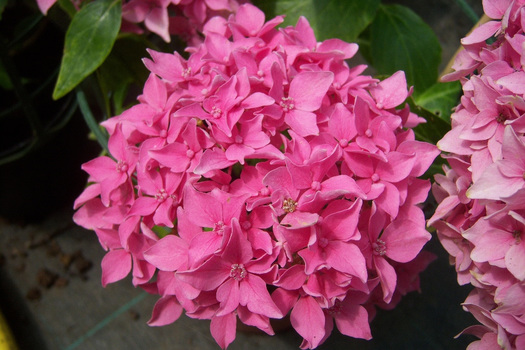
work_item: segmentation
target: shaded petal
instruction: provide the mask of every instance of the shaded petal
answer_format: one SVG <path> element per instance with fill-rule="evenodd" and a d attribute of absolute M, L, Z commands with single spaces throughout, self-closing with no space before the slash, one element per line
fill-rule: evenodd
<path fill-rule="evenodd" d="M 149 326 L 162 326 L 170 324 L 174 322 L 179 318 L 182 313 L 183 309 L 174 296 L 164 296 L 157 301 L 154 306 L 153 310 L 152 315 L 149 321 L 147 322 Z"/>
<path fill-rule="evenodd" d="M 368 313 L 364 307 L 360 305 L 343 302 L 343 306 L 342 311 L 339 315 L 335 317 L 337 328 L 341 333 L 351 337 L 366 339 L 368 340 L 372 338 L 369 324 Z"/>
<path fill-rule="evenodd" d="M 236 335 L 236 329 L 237 319 L 235 314 L 231 313 L 223 316 L 215 316 L 211 318 L 210 329 L 211 333 L 213 337 L 217 343 L 222 349 L 226 349 L 235 339 Z"/>
<path fill-rule="evenodd" d="M 177 273 L 178 278 L 197 289 L 207 291 L 214 290 L 220 286 L 229 276 L 231 268 L 230 264 L 224 263 L 219 257 L 213 257 L 200 266 L 196 269 Z"/>
<path fill-rule="evenodd" d="M 383 298 L 386 303 L 390 303 L 397 284 L 397 276 L 395 271 L 393 267 L 384 259 L 379 257 L 380 258 L 374 258 L 374 262 L 376 269 L 378 275 L 380 280 L 383 293 Z"/>
<path fill-rule="evenodd" d="M 297 264 L 299 265 L 294 265 L 287 269 L 279 278 L 274 284 L 275 285 L 283 288 L 289 290 L 295 290 L 300 288 L 306 281 L 307 277 L 304 266 Z"/>
<path fill-rule="evenodd" d="M 216 316 L 223 316 L 227 314 L 231 313 L 236 309 L 239 304 L 240 298 L 240 293 L 239 282 L 232 278 L 230 278 L 220 286 L 217 290 L 216 296 L 217 300 L 221 304 L 219 309 L 216 314 Z"/>
<path fill-rule="evenodd" d="M 123 249 L 119 249 L 110 251 L 106 254 L 102 260 L 101 264 L 102 270 L 102 284 L 105 288 L 107 284 L 115 282 L 120 280 L 124 278 L 128 275 L 131 270 L 132 265 L 131 254 Z"/>
<path fill-rule="evenodd" d="M 252 274 L 247 274 L 249 275 L 240 282 L 240 304 L 246 306 L 251 312 L 272 318 L 281 318 L 284 316 L 272 299 L 268 291 L 266 284 L 262 278 Z"/>
<path fill-rule="evenodd" d="M 331 241 L 325 249 L 327 263 L 333 268 L 339 271 L 358 277 L 362 282 L 366 282 L 367 278 L 367 271 L 365 259 L 360 249 L 355 244 L 336 241 Z"/>
<path fill-rule="evenodd" d="M 292 310 L 290 317 L 291 323 L 293 327 L 297 332 L 300 335 L 307 341 L 308 341 L 311 348 L 317 347 L 325 335 L 325 315 L 318 303 L 310 296 L 306 296 L 299 299 Z"/>

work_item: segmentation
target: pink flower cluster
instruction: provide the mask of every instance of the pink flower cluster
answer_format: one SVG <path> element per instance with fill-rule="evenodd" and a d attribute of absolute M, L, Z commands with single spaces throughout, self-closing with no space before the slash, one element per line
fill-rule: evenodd
<path fill-rule="evenodd" d="M 292 327 L 304 338 L 301 348 L 315 348 L 329 336 L 335 324 L 341 333 L 353 337 L 371 339 L 369 323 L 377 306 L 391 309 L 406 292 L 419 289 L 419 274 L 434 257 L 420 250 L 431 236 L 425 229 L 425 219 L 419 204 L 425 201 L 431 183 L 420 178 L 440 152 L 435 146 L 417 141 L 411 128 L 423 121 L 402 104 L 409 94 L 403 71 L 381 81 L 361 74 L 366 66 L 349 67 L 346 61 L 356 53 L 358 46 L 335 39 L 318 43 L 306 18 L 301 18 L 295 27 L 275 28 L 284 19 L 280 16 L 266 22 L 262 11 L 246 3 L 222 25 L 206 32 L 203 44 L 189 48 L 188 60 L 179 55 L 149 51 L 152 58 L 143 60 L 151 73 L 138 104 L 103 123 L 110 134 L 108 156 L 101 156 L 83 165 L 91 183 L 76 201 L 75 223 L 95 231 L 102 246 L 108 251 L 102 262 L 104 286 L 132 274 L 133 284 L 160 296 L 148 324 L 158 326 L 172 323 L 184 312 L 191 318 L 211 319 L 211 334 L 223 349 L 234 340 L 238 321 L 274 335 L 269 319 L 280 319 L 289 313 Z"/>
<path fill-rule="evenodd" d="M 219 20 L 219 16 L 226 17 L 236 11 L 239 5 L 249 0 L 123 0 L 122 9 L 122 21 L 121 31 L 125 32 L 142 33 L 144 28 L 158 35 L 166 42 L 171 42 L 171 35 L 178 35 L 184 42 L 195 45 L 202 41 L 200 34 L 205 30 L 206 25 L 211 26 L 223 25 L 225 19 Z M 40 10 L 45 15 L 57 0 L 36 0 Z M 74 4 L 78 7 L 83 0 L 74 0 Z M 215 18 L 210 24 L 206 24 L 210 18 Z"/>
<path fill-rule="evenodd" d="M 158 35 L 166 42 L 170 42 L 170 35 L 178 35 L 184 42 L 190 45 L 198 45 L 202 40 L 201 33 L 205 30 L 206 26 L 211 26 L 224 25 L 225 19 L 230 13 L 235 13 L 239 5 L 248 0 L 125 0 L 122 7 L 122 16 L 124 20 L 122 30 L 141 33 L 142 29 L 136 23 L 143 23 L 146 29 Z M 211 23 L 207 23 L 211 18 L 215 18 Z"/>
<path fill-rule="evenodd" d="M 483 2 L 485 12 L 491 20 L 476 29 L 462 41 L 464 48 L 455 61 L 455 72 L 445 76 L 445 80 L 460 79 L 463 86 L 463 95 L 460 104 L 452 115 L 452 128 L 437 145 L 446 155 L 450 167 L 444 167 L 445 175 L 436 175 L 433 192 L 439 204 L 428 224 L 435 227 L 442 244 L 449 253 L 458 275 L 458 283 L 462 285 L 471 283 L 475 288 L 464 303 L 464 308 L 473 314 L 481 324 L 464 330 L 479 337 L 479 341 L 472 343 L 469 349 L 486 349 L 490 348 L 525 349 L 525 108 L 525 92 L 525 1 L 495 0 Z"/>

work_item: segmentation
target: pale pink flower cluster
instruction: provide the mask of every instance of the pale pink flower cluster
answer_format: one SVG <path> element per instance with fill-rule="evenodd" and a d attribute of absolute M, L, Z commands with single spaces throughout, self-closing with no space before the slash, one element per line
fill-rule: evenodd
<path fill-rule="evenodd" d="M 464 303 L 464 308 L 473 314 L 482 325 L 470 327 L 464 332 L 472 333 L 481 339 L 470 344 L 469 349 L 525 349 L 525 110 L 525 32 L 525 1 L 493 0 L 483 2 L 485 12 L 491 20 L 476 29 L 462 41 L 464 48 L 454 63 L 455 72 L 445 76 L 446 80 L 460 79 L 463 86 L 463 94 L 460 104 L 452 115 L 452 128 L 437 145 L 445 154 L 450 166 L 444 167 L 445 175 L 436 175 L 433 192 L 439 204 L 428 224 L 434 226 L 441 241 L 457 270 L 459 285 L 471 283 L 475 288 Z"/>
<path fill-rule="evenodd" d="M 122 20 L 121 31 L 126 32 L 143 33 L 145 29 L 160 36 L 166 42 L 171 42 L 171 35 L 177 35 L 185 42 L 195 46 L 203 40 L 201 34 L 205 29 L 206 25 L 213 27 L 223 25 L 224 21 L 214 19 L 211 24 L 207 24 L 208 20 L 219 16 L 226 17 L 230 14 L 235 12 L 240 4 L 247 2 L 249 0 L 122 0 Z M 43 14 L 47 14 L 49 8 L 55 4 L 57 0 L 35 0 Z M 79 5 L 83 0 L 74 0 L 75 7 Z"/>
<path fill-rule="evenodd" d="M 108 156 L 101 156 L 83 165 L 91 183 L 76 201 L 75 223 L 95 231 L 102 246 L 108 251 L 102 262 L 102 282 L 104 286 L 132 274 L 134 285 L 160 296 L 148 324 L 158 326 L 172 323 L 184 312 L 191 318 L 211 319 L 211 334 L 223 349 L 235 339 L 237 322 L 256 327 L 269 334 L 275 334 L 269 321 L 290 315 L 291 325 L 304 339 L 301 348 L 315 348 L 329 336 L 335 324 L 340 332 L 352 337 L 371 339 L 369 323 L 376 306 L 392 308 L 406 292 L 419 289 L 419 274 L 434 257 L 420 250 L 431 236 L 425 229 L 425 218 L 419 206 L 426 199 L 431 183 L 419 179 L 439 153 L 437 146 L 417 141 L 411 128 L 422 121 L 403 104 L 409 93 L 403 71 L 381 81 L 361 74 L 366 66 L 349 67 L 346 61 L 358 51 L 357 45 L 333 39 L 318 43 L 306 18 L 301 18 L 295 27 L 275 28 L 284 19 L 280 16 L 266 22 L 263 12 L 247 3 L 221 25 L 207 31 L 203 44 L 189 48 L 188 60 L 179 55 L 149 51 L 152 58 L 143 60 L 151 73 L 138 104 L 103 123 L 110 135 Z"/>

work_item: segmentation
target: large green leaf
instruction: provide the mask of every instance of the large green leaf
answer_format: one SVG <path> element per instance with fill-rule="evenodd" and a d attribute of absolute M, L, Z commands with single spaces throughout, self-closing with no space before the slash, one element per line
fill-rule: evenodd
<path fill-rule="evenodd" d="M 64 52 L 57 82 L 52 98 L 57 99 L 63 96 L 69 92 L 96 69 L 100 66 L 110 52 L 115 41 L 120 28 L 121 18 L 121 0 L 98 0 L 88 4 L 84 7 L 74 16 L 66 34 Z"/>
<path fill-rule="evenodd" d="M 392 74 L 399 70 L 404 70 L 409 84 L 414 86 L 416 94 L 425 90 L 437 82 L 438 68 L 441 58 L 441 47 L 437 38 L 432 30 L 421 18 L 408 8 L 400 5 L 380 5 L 375 18 L 371 24 L 369 34 L 371 64 L 379 74 Z"/>
<path fill-rule="evenodd" d="M 272 18 L 278 15 L 286 15 L 284 25 L 295 25 L 300 16 L 305 16 L 314 30 L 316 37 L 319 41 L 332 38 L 337 38 L 351 42 L 355 41 L 359 35 L 370 23 L 374 17 L 381 0 L 256 0 L 252 2 L 265 12 L 267 19 Z"/>
<path fill-rule="evenodd" d="M 457 81 L 453 81 L 455 82 L 439 83 L 435 84 L 422 93 L 415 97 L 415 103 L 429 111 L 438 117 L 450 123 L 450 117 L 453 108 L 457 106 L 459 102 L 459 98 L 462 90 L 461 83 Z"/>

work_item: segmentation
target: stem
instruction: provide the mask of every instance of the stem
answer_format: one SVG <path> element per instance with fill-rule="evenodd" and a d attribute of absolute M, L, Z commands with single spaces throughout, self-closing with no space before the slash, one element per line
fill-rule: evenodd
<path fill-rule="evenodd" d="M 466 1 L 467 0 L 458 0 L 456 1 L 463 11 L 467 16 L 473 23 L 477 23 L 480 19 L 480 18 L 472 8 Z"/>
<path fill-rule="evenodd" d="M 108 151 L 108 136 L 103 132 L 98 123 L 95 119 L 88 104 L 83 91 L 79 87 L 76 90 L 77 103 L 78 102 L 81 112 L 89 128 L 95 136 L 98 142 L 107 153 Z"/>

